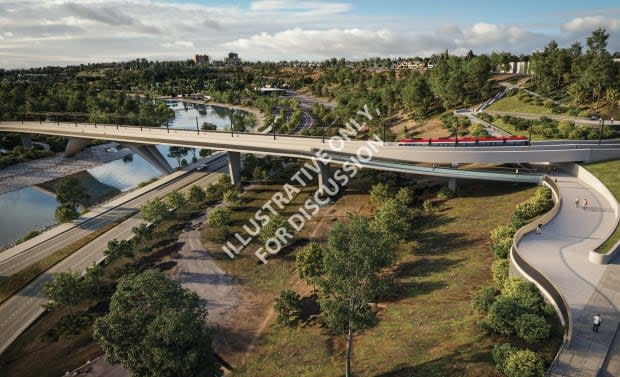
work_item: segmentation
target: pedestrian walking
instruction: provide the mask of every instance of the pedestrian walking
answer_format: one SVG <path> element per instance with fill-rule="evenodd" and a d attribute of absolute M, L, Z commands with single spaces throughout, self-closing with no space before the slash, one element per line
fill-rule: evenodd
<path fill-rule="evenodd" d="M 580 198 L 577 196 L 575 200 L 575 205 L 578 209 L 580 202 Z"/>
<path fill-rule="evenodd" d="M 519 174 L 519 170 L 517 167 L 515 170 L 515 174 L 518 175 Z"/>
<path fill-rule="evenodd" d="M 552 175 L 555 176 L 556 172 L 556 168 L 554 167 L 552 167 Z"/>
<path fill-rule="evenodd" d="M 588 201 L 585 197 L 583 200 L 583 204 L 582 206 L 584 210 L 586 210 L 588 205 Z"/>
<path fill-rule="evenodd" d="M 601 318 L 599 313 L 598 313 L 593 316 L 593 332 L 599 333 L 598 332 L 601 322 Z"/>
<path fill-rule="evenodd" d="M 541 230 L 543 225 L 540 221 L 537 225 L 536 232 L 536 234 L 541 234 Z"/>

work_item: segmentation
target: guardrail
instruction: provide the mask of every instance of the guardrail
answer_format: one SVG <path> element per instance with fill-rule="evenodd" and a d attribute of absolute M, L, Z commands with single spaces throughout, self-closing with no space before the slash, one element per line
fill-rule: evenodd
<path fill-rule="evenodd" d="M 513 238 L 513 242 L 510 255 L 511 260 L 528 281 L 533 282 L 554 307 L 561 321 L 565 328 L 564 340 L 549 368 L 549 372 L 556 366 L 562 351 L 572 342 L 572 315 L 566 300 L 554 284 L 541 272 L 531 265 L 519 254 L 518 245 L 521 239 L 527 234 L 535 230 L 538 223 L 546 224 L 552 220 L 560 210 L 562 199 L 557 184 L 549 177 L 545 176 L 542 184 L 550 188 L 552 193 L 554 204 L 552 209 L 535 220 L 517 230 Z"/>

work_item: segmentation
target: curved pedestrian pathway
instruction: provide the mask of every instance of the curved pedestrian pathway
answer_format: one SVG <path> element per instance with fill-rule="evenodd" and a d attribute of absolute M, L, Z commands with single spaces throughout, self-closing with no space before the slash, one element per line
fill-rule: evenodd
<path fill-rule="evenodd" d="M 550 281 L 560 290 L 566 300 L 573 319 L 572 341 L 561 353 L 557 363 L 551 372 L 551 376 L 566 376 L 593 377 L 598 376 L 605 363 L 605 359 L 612 344 L 620 318 L 618 311 L 620 305 L 620 267 L 615 260 L 608 265 L 597 265 L 588 261 L 588 253 L 603 242 L 615 226 L 615 214 L 611 205 L 604 196 L 581 180 L 570 175 L 558 175 L 557 182 L 562 200 L 560 210 L 553 220 L 544 226 L 541 234 L 531 233 L 523 237 L 518 246 L 520 255 L 530 264 L 545 274 Z M 592 316 L 600 312 L 602 319 L 602 324 L 598 333 L 592 332 Z M 588 199 L 588 209 L 575 205 L 575 197 Z M 610 375 L 620 375 L 620 370 L 616 370 Z"/>

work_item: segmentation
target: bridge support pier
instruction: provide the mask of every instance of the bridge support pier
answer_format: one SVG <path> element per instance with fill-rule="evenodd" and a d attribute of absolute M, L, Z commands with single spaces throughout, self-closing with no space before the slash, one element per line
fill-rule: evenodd
<path fill-rule="evenodd" d="M 240 152 L 235 152 L 229 151 L 227 152 L 228 160 L 228 164 L 231 183 L 234 185 L 240 183 L 240 177 L 241 163 Z"/>
<path fill-rule="evenodd" d="M 78 153 L 79 152 L 85 147 L 92 142 L 92 139 L 78 138 L 70 138 L 65 149 L 64 156 L 65 157 L 71 157 Z"/>
<path fill-rule="evenodd" d="M 448 189 L 454 193 L 456 193 L 457 187 L 457 185 L 456 178 L 450 178 L 448 181 Z"/>
<path fill-rule="evenodd" d="M 318 181 L 319 191 L 321 195 L 324 195 L 325 191 L 324 187 L 328 184 L 328 181 L 330 177 L 330 170 L 328 165 L 323 162 L 319 161 L 317 161 L 318 166 L 319 168 Z"/>
<path fill-rule="evenodd" d="M 24 148 L 31 149 L 32 147 L 32 139 L 31 134 L 19 134 L 21 141 Z"/>
<path fill-rule="evenodd" d="M 160 172 L 165 175 L 172 173 L 174 169 L 170 165 L 168 162 L 160 152 L 155 145 L 143 145 L 139 144 L 127 143 L 127 145 L 131 151 L 137 154 L 143 158 L 153 166 Z"/>

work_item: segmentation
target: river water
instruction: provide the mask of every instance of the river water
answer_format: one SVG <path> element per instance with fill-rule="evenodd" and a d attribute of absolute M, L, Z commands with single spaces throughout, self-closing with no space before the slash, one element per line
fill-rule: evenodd
<path fill-rule="evenodd" d="M 31 229 L 41 229 L 55 224 L 54 212 L 57 206 L 57 202 L 52 194 L 33 186 L 0 195 L 0 248 L 19 239 Z M 154 177 L 158 177 L 162 174 L 142 158 L 134 154 L 127 158 L 113 161 L 88 170 L 88 173 L 101 183 L 122 191 L 130 190 L 142 182 Z M 219 130 L 230 126 L 230 110 L 222 107 L 194 104 L 178 101 L 166 101 L 167 105 L 175 110 L 175 118 L 169 122 L 169 128 L 179 128 L 196 129 L 196 122 L 201 125 L 205 122 L 215 124 Z M 168 157 L 169 147 L 164 145 L 156 146 L 170 163 L 173 168 L 179 165 L 175 158 Z M 190 151 L 185 159 L 191 163 L 194 152 Z M 3 174 L 0 169 L 0 180 Z M 198 156 L 198 150 L 194 153 Z"/>

